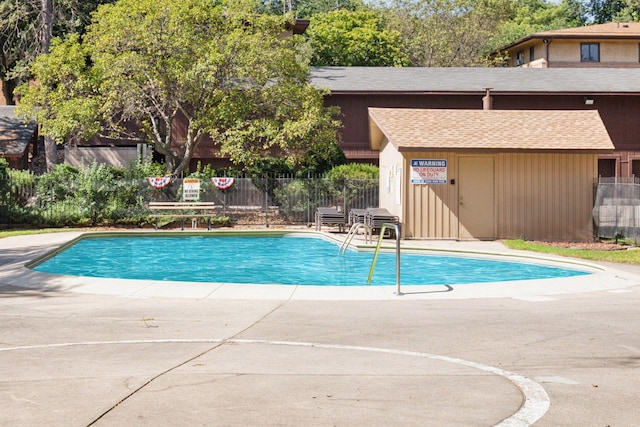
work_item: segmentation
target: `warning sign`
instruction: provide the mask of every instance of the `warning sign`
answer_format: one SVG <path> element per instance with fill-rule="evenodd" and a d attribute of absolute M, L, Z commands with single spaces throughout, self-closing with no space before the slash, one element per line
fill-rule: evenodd
<path fill-rule="evenodd" d="M 411 162 L 411 171 L 410 178 L 412 184 L 447 184 L 447 160 L 439 159 L 413 159 Z"/>
<path fill-rule="evenodd" d="M 196 178 L 185 178 L 183 181 L 183 201 L 195 201 L 199 200 L 200 186 L 200 180 Z"/>

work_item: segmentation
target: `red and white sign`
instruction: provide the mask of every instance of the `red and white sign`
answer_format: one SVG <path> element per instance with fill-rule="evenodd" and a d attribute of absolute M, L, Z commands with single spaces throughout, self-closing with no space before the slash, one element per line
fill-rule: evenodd
<path fill-rule="evenodd" d="M 234 178 L 228 177 L 212 177 L 211 180 L 212 184 L 217 188 L 223 191 L 224 191 L 230 188 L 234 183 Z"/>

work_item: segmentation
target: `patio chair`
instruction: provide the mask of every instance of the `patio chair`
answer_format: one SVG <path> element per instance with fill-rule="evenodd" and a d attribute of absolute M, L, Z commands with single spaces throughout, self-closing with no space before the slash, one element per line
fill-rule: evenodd
<path fill-rule="evenodd" d="M 345 224 L 345 217 L 344 212 L 340 212 L 337 208 L 333 207 L 318 207 L 316 213 L 315 217 L 315 221 L 316 231 L 320 231 L 323 224 L 324 225 L 335 226 L 336 224 L 339 228 L 339 231 L 342 232 Z"/>
<path fill-rule="evenodd" d="M 385 208 L 367 208 L 365 215 L 365 219 L 364 223 L 372 230 L 381 230 L 383 224 L 386 223 L 399 224 L 399 218 L 391 213 Z M 391 232 L 394 230 L 388 230 Z"/>
<path fill-rule="evenodd" d="M 351 209 L 349 212 L 349 225 L 354 225 L 352 224 L 360 223 L 364 224 L 365 222 L 366 209 Z"/>

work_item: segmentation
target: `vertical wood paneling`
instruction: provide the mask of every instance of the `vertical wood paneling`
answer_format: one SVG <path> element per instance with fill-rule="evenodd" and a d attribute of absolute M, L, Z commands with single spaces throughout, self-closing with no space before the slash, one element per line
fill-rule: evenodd
<path fill-rule="evenodd" d="M 405 220 L 405 233 L 406 237 L 448 239 L 457 237 L 457 229 L 456 192 L 455 186 L 450 184 L 426 185 L 411 184 L 408 178 L 407 185 L 407 198 L 405 202 L 409 204 L 406 211 L 411 213 Z M 410 159 L 447 159 L 448 180 L 455 178 L 455 157 L 452 153 L 434 152 L 425 152 L 423 153 L 411 153 L 406 155 L 406 175 L 410 176 Z"/>
<path fill-rule="evenodd" d="M 597 154 L 524 153 L 500 153 L 495 155 L 496 238 L 520 238 L 534 240 L 588 240 L 592 238 L 593 183 L 597 175 Z M 410 184 L 410 159 L 446 159 L 448 163 L 448 180 L 457 179 L 457 154 L 441 152 L 422 152 L 418 153 L 404 153 L 403 173 L 404 177 L 402 208 L 403 233 L 407 238 L 458 239 L 458 184 L 424 185 Z"/>
<path fill-rule="evenodd" d="M 592 204 L 592 186 L 597 173 L 597 156 L 588 154 L 538 154 L 511 153 L 498 155 L 498 166 L 496 187 L 498 215 L 498 238 L 520 238 L 534 240 L 589 240 L 592 236 L 591 214 Z"/>

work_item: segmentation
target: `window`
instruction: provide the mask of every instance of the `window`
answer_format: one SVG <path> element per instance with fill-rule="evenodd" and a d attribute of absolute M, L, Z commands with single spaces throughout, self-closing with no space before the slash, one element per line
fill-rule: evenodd
<path fill-rule="evenodd" d="M 535 60 L 535 51 L 533 46 L 532 45 L 529 49 L 529 61 L 531 62 Z"/>
<path fill-rule="evenodd" d="M 616 177 L 616 159 L 604 159 L 600 158 L 602 159 L 598 159 L 598 175 L 602 177 Z"/>
<path fill-rule="evenodd" d="M 581 43 L 581 62 L 600 62 L 599 49 L 599 43 Z"/>
<path fill-rule="evenodd" d="M 632 175 L 635 177 L 640 177 L 640 159 L 633 159 L 631 165 L 632 163 Z"/>
<path fill-rule="evenodd" d="M 524 51 L 518 51 L 516 55 L 516 66 L 518 66 L 524 64 Z"/>

